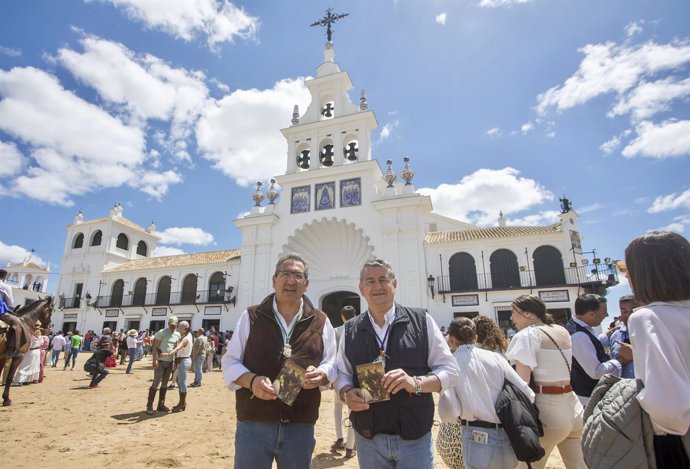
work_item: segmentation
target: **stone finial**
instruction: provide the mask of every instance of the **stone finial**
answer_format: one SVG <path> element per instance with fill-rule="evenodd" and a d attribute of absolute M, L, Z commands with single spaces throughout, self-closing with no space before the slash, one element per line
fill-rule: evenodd
<path fill-rule="evenodd" d="M 111 218 L 118 218 L 123 216 L 123 210 L 121 205 L 120 202 L 116 202 L 116 203 L 112 209 L 110 210 L 109 214 Z"/>
<path fill-rule="evenodd" d="M 270 205 L 275 205 L 275 201 L 276 201 L 279 195 L 279 194 L 275 187 L 276 180 L 271 178 L 270 182 L 271 184 L 268 191 L 266 195 L 268 199 Z"/>
<path fill-rule="evenodd" d="M 84 218 L 83 214 L 81 210 L 80 209 L 74 219 L 74 224 L 80 224 L 83 222 Z"/>
<path fill-rule="evenodd" d="M 298 125 L 299 125 L 300 122 L 299 109 L 298 105 L 294 105 L 291 123 L 292 123 L 293 126 Z"/>
<path fill-rule="evenodd" d="M 368 108 L 366 93 L 364 89 L 361 90 L 360 98 L 360 102 L 359 107 L 360 111 L 366 111 Z"/>
<path fill-rule="evenodd" d="M 500 227 L 506 227 L 506 219 L 502 211 L 499 212 L 498 225 Z"/>
<path fill-rule="evenodd" d="M 329 42 L 326 43 L 324 50 L 324 63 L 334 63 L 335 61 L 335 53 L 333 47 L 333 43 L 329 41 Z"/>
<path fill-rule="evenodd" d="M 156 226 L 153 220 L 151 222 L 146 229 L 147 232 L 149 233 L 153 233 L 155 232 L 157 227 Z"/>
<path fill-rule="evenodd" d="M 392 167 L 392 163 L 391 159 L 386 161 L 387 166 L 387 170 L 384 176 L 384 180 L 386 181 L 388 189 L 389 188 L 394 188 L 393 184 L 397 178 L 396 174 L 393 171 Z"/>
<path fill-rule="evenodd" d="M 257 184 L 255 193 L 252 195 L 252 199 L 253 199 L 255 203 L 255 207 L 260 207 L 262 202 L 265 198 L 264 194 L 263 194 L 261 189 L 262 183 L 259 181 Z"/>
<path fill-rule="evenodd" d="M 410 168 L 409 163 L 410 158 L 408 157 L 404 157 L 403 162 L 404 160 L 404 168 L 402 172 L 400 174 L 401 178 L 405 181 L 405 186 L 410 186 L 413 179 L 416 173 Z"/>

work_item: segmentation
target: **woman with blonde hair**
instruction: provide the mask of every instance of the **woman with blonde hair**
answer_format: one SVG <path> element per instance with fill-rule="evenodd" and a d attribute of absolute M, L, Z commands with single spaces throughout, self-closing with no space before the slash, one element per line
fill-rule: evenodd
<path fill-rule="evenodd" d="M 542 300 L 535 295 L 522 295 L 513 300 L 511 319 L 518 331 L 513 337 L 505 355 L 514 364 L 519 375 L 536 393 L 535 404 L 544 427 L 544 436 L 540 438 L 540 443 L 545 451 L 544 457 L 531 465 L 535 469 L 544 469 L 553 448 L 557 445 L 566 469 L 587 469 L 580 444 L 583 427 L 584 408 L 570 386 L 570 371 L 572 359 L 571 339 L 567 330 L 561 326 L 554 324 Z"/>

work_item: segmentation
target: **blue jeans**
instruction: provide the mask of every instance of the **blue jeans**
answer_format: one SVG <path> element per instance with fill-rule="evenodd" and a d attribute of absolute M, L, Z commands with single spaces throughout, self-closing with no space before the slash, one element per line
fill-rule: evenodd
<path fill-rule="evenodd" d="M 92 379 L 90 385 L 93 386 L 98 385 L 109 373 L 109 372 L 104 366 L 100 365 L 99 366 L 99 370 L 95 372 L 91 373 Z"/>
<path fill-rule="evenodd" d="M 298 423 L 271 423 L 244 421 L 237 421 L 235 441 L 235 455 L 234 468 L 271 469 L 274 458 L 277 464 L 277 469 L 309 469 L 311 462 L 311 457 L 315 446 L 314 431 L 314 425 Z"/>
<path fill-rule="evenodd" d="M 128 365 L 126 371 L 126 373 L 130 373 L 135 359 L 137 349 L 135 348 L 128 348 L 128 352 L 129 360 Z"/>
<path fill-rule="evenodd" d="M 191 365 L 191 358 L 187 357 L 180 360 L 180 362 L 177 366 L 177 377 L 179 389 L 179 392 L 183 393 L 187 393 L 187 370 Z"/>
<path fill-rule="evenodd" d="M 466 469 L 512 469 L 519 463 L 515 455 L 507 435 L 503 429 L 487 428 L 483 428 L 471 426 L 464 426 L 462 434 L 462 448 L 464 464 Z M 477 432 L 483 433 L 487 435 L 486 444 L 473 441 L 473 434 Z"/>
<path fill-rule="evenodd" d="M 202 383 L 203 371 L 203 364 L 206 358 L 206 355 L 200 355 L 195 358 L 194 364 L 195 382 L 200 385 Z"/>
<path fill-rule="evenodd" d="M 70 359 L 71 357 L 72 364 L 71 368 L 73 369 L 74 368 L 77 356 L 78 356 L 79 350 L 78 348 L 71 348 L 70 354 L 66 356 L 65 365 L 65 369 L 69 364 Z"/>
<path fill-rule="evenodd" d="M 405 440 L 396 435 L 377 434 L 371 439 L 365 438 L 358 433 L 355 434 L 356 446 L 358 451 L 357 455 L 360 467 L 382 469 L 388 468 L 393 469 L 434 469 L 433 450 L 431 432 L 416 440 Z"/>
<path fill-rule="evenodd" d="M 54 350 L 56 349 L 52 350 L 51 363 L 52 367 L 55 367 L 57 364 L 58 363 L 60 354 L 62 350 L 60 349 Z"/>

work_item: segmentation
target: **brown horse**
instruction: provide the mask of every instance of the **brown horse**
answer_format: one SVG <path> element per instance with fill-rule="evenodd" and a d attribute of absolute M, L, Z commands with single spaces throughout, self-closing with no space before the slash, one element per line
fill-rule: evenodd
<path fill-rule="evenodd" d="M 6 322 L 14 327 L 21 327 L 21 336 L 20 345 L 17 350 L 23 354 L 27 352 L 30 346 L 34 327 L 39 320 L 43 328 L 48 329 L 51 325 L 51 315 L 54 308 L 53 298 L 49 296 L 43 299 L 37 300 L 17 310 L 12 317 L 7 318 Z M 7 406 L 11 405 L 11 401 L 9 397 L 10 388 L 16 372 L 23 357 L 19 356 L 10 359 L 11 361 L 2 396 L 3 400 L 3 406 Z M 0 370 L 4 369 L 6 359 L 5 355 L 8 347 L 7 337 L 14 332 L 9 330 L 4 334 L 0 334 Z M 4 315 L 0 320 L 6 317 Z"/>

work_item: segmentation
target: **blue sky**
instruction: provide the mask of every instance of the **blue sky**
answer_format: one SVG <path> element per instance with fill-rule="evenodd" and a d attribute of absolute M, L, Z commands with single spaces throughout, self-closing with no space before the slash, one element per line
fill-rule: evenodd
<path fill-rule="evenodd" d="M 294 103 L 305 111 L 309 96 L 303 83 L 323 60 L 324 30 L 310 27 L 328 8 L 350 15 L 334 25 L 335 60 L 353 78 L 352 102 L 363 87 L 380 126 L 374 134 L 373 155 L 383 168 L 389 158 L 399 173 L 406 155 L 417 173 L 414 187 L 431 196 L 436 212 L 483 226 L 493 225 L 501 209 L 511 224 L 548 224 L 557 220 L 558 197 L 566 194 L 579 214 L 584 250 L 596 249 L 601 257 L 621 258 L 629 240 L 651 229 L 668 228 L 687 235 L 690 230 L 690 3 L 683 1 L 563 0 L 343 1 L 259 1 L 230 3 L 213 0 L 4 1 L 0 18 L 0 212 L 4 215 L 0 241 L 0 263 L 19 262 L 34 248 L 34 259 L 58 271 L 65 240 L 64 228 L 81 208 L 87 219 L 104 216 L 117 200 L 122 203 L 126 217 L 145 227 L 153 219 L 162 238 L 157 254 L 240 248 L 240 236 L 231 221 L 249 210 L 255 182 L 285 171 L 287 147 L 278 129 L 289 126 Z"/>

